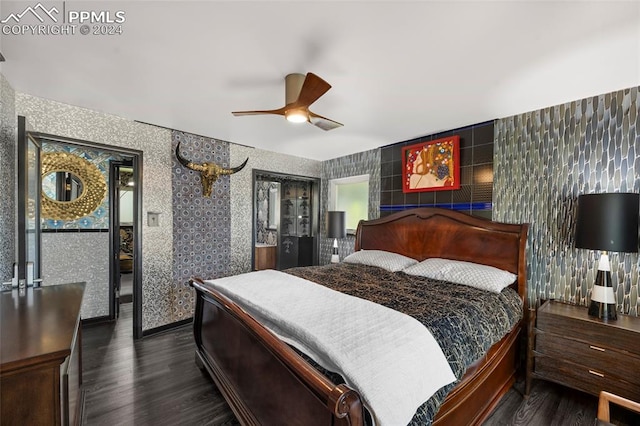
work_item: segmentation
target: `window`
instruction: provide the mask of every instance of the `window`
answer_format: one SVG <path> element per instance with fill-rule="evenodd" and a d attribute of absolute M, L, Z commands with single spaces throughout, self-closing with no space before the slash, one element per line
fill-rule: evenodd
<path fill-rule="evenodd" d="M 369 174 L 365 175 L 355 176 L 345 178 L 329 180 L 329 210 L 334 211 L 345 211 L 346 226 L 348 233 L 354 233 L 360 220 L 368 220 L 369 186 Z"/>

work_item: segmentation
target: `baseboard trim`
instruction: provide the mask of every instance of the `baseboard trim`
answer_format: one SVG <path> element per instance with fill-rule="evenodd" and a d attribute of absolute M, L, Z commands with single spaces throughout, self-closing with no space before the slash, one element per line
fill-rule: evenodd
<path fill-rule="evenodd" d="M 173 330 L 173 329 L 181 327 L 187 325 L 191 324 L 193 322 L 193 318 L 188 318 L 183 320 L 147 330 L 143 330 L 142 335 L 144 337 L 146 337 L 160 333 Z"/>

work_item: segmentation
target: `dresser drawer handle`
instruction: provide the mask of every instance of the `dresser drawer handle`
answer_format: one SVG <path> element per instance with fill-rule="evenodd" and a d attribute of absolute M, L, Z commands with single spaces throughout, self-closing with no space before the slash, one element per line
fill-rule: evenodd
<path fill-rule="evenodd" d="M 590 349 L 596 350 L 599 351 L 604 352 L 607 351 L 603 348 L 597 347 L 598 346 L 589 345 Z"/>
<path fill-rule="evenodd" d="M 597 376 L 602 377 L 604 378 L 604 374 L 591 370 L 588 370 L 589 373 Z"/>

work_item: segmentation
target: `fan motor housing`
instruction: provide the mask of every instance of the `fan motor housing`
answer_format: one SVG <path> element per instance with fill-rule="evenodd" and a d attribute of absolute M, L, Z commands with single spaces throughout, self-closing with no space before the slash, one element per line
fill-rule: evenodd
<path fill-rule="evenodd" d="M 297 73 L 288 74 L 285 78 L 285 104 L 287 105 L 296 102 L 300 94 L 306 75 Z"/>

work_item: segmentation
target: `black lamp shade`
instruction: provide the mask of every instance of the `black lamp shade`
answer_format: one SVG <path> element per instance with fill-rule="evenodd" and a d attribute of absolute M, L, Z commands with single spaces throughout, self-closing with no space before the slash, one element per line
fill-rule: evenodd
<path fill-rule="evenodd" d="M 346 238 L 346 228 L 345 211 L 328 211 L 327 222 L 327 238 Z"/>
<path fill-rule="evenodd" d="M 575 240 L 575 248 L 581 248 L 617 252 L 638 252 L 638 221 L 640 201 L 640 194 L 630 193 L 606 193 L 604 194 L 588 194 L 579 196 Z"/>

